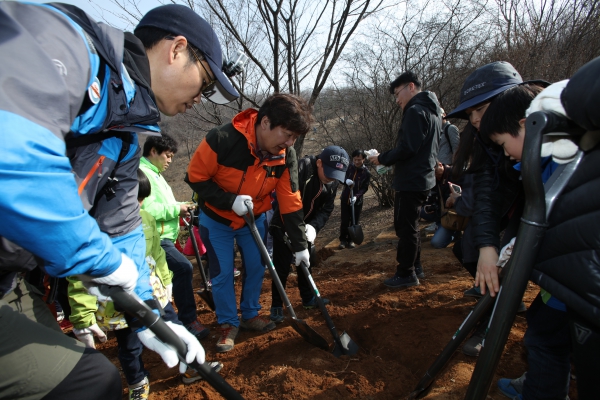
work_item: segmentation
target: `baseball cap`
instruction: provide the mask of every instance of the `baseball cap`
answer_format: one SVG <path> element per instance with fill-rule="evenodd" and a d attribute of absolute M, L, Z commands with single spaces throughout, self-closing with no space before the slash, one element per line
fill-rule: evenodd
<path fill-rule="evenodd" d="M 153 9 L 144 15 L 135 29 L 146 27 L 155 27 L 176 35 L 183 35 L 195 47 L 203 53 L 207 62 L 217 81 L 211 93 L 203 94 L 210 101 L 217 104 L 226 104 L 238 98 L 239 94 L 233 87 L 229 80 L 222 71 L 223 63 L 221 47 L 218 39 L 212 27 L 201 17 L 189 7 L 179 4 L 167 4 Z"/>
<path fill-rule="evenodd" d="M 491 99 L 498 94 L 512 87 L 523 83 L 522 77 L 510 63 L 503 61 L 498 61 L 482 66 L 469 75 L 465 81 L 460 93 L 460 105 L 447 115 L 447 118 L 457 118 L 468 119 L 468 115 L 464 112 L 468 108 L 477 105 Z"/>
<path fill-rule="evenodd" d="M 347 153 L 341 146 L 327 146 L 318 157 L 321 161 L 324 169 L 325 176 L 329 178 L 344 182 L 345 176 L 349 163 L 349 158 Z"/>

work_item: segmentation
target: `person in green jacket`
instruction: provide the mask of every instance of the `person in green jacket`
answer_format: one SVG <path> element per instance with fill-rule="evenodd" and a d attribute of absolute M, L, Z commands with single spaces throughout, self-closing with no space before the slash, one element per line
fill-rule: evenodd
<path fill-rule="evenodd" d="M 135 332 L 128 327 L 123 313 L 116 310 L 112 301 L 104 302 L 89 294 L 80 280 L 74 277 L 68 277 L 69 287 L 69 300 L 72 310 L 70 317 L 76 337 L 88 347 L 95 348 L 94 335 L 102 343 L 107 340 L 105 331 L 114 331 L 118 345 L 118 357 L 129 386 L 129 398 L 147 398 L 149 391 L 148 371 L 145 370 L 141 356 L 143 347 Z M 153 295 L 165 312 L 164 320 L 181 325 L 171 304 L 172 288 L 172 272 L 168 269 L 165 253 L 160 244 L 160 235 L 156 228 L 156 221 L 152 215 L 141 208 L 142 226 L 145 238 L 146 248 L 146 260 L 150 268 L 150 284 L 153 290 Z M 141 206 L 151 192 L 151 186 L 149 180 L 142 171 L 138 170 L 139 187 L 138 192 L 138 200 Z M 181 375 L 182 381 L 187 384 L 194 382 L 202 378 L 196 371 L 190 368 Z M 217 372 L 224 366 L 219 362 L 212 362 L 208 364 Z"/>
<path fill-rule="evenodd" d="M 203 326 L 197 318 L 196 305 L 192 284 L 193 267 L 189 260 L 180 252 L 176 249 L 175 245 L 179 232 L 179 217 L 189 217 L 194 206 L 190 203 L 178 202 L 175 198 L 171 188 L 162 175 L 163 171 L 167 169 L 178 149 L 176 140 L 163 132 L 162 136 L 151 136 L 147 138 L 143 148 L 143 156 L 140 162 L 140 168 L 149 179 L 152 189 L 151 193 L 144 201 L 142 208 L 153 216 L 156 221 L 156 227 L 160 235 L 160 244 L 166 254 L 167 267 L 173 272 L 173 297 L 178 310 L 178 317 L 185 327 L 200 340 L 209 335 L 209 329 Z"/>

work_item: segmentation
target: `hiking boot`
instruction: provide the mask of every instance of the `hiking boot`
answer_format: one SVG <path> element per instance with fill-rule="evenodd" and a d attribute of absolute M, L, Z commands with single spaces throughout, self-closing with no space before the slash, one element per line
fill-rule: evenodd
<path fill-rule="evenodd" d="M 275 322 L 276 324 L 284 321 L 283 308 L 281 307 L 271 307 L 270 313 L 270 317 L 271 321 Z"/>
<path fill-rule="evenodd" d="M 319 306 L 318 305 L 315 295 L 310 301 L 305 302 L 304 300 L 302 303 L 303 307 L 306 309 L 313 309 Z M 321 298 L 325 306 L 330 304 L 330 300 L 326 298 Z"/>
<path fill-rule="evenodd" d="M 518 395 L 522 393 L 524 382 L 526 378 L 526 372 L 520 377 L 515 379 L 503 378 L 499 379 L 497 383 L 499 391 L 507 397 L 512 399 Z"/>
<path fill-rule="evenodd" d="M 470 297 L 479 298 L 484 297 L 482 296 L 480 287 L 475 287 L 475 286 L 465 291 L 463 294 L 466 297 Z"/>
<path fill-rule="evenodd" d="M 480 323 L 476 330 L 473 334 L 465 343 L 462 348 L 462 352 L 466 355 L 474 357 L 478 356 L 481 350 L 484 339 L 486 334 L 487 326 L 489 320 L 486 319 Z"/>
<path fill-rule="evenodd" d="M 414 273 L 406 277 L 400 277 L 397 273 L 391 278 L 387 279 L 382 283 L 386 286 L 392 288 L 402 288 L 407 287 L 416 286 L 420 284 L 417 277 Z"/>
<path fill-rule="evenodd" d="M 149 382 L 146 376 L 143 380 L 136 384 L 129 386 L 129 400 L 143 400 L 148 399 L 149 395 L 149 391 L 150 387 Z"/>
<path fill-rule="evenodd" d="M 438 228 L 436 223 L 434 223 L 428 226 L 423 229 L 426 233 L 435 233 L 435 232 L 437 229 Z"/>
<path fill-rule="evenodd" d="M 522 301 L 519 306 L 517 310 L 517 313 L 522 313 L 527 311 L 527 308 L 524 302 Z"/>
<path fill-rule="evenodd" d="M 266 332 L 275 329 L 275 323 L 258 315 L 248 320 L 241 319 L 240 328 L 247 330 L 262 332 Z"/>
<path fill-rule="evenodd" d="M 425 273 L 424 275 L 423 267 L 420 265 L 418 265 L 414 267 L 415 269 L 415 274 L 417 278 L 421 279 L 425 278 Z"/>
<path fill-rule="evenodd" d="M 209 335 L 209 329 L 205 327 L 196 319 L 194 322 L 187 324 L 184 325 L 187 330 L 191 333 L 199 340 L 203 339 L 204 338 Z"/>
<path fill-rule="evenodd" d="M 185 373 L 181 374 L 181 379 L 184 384 L 190 384 L 199 380 L 202 380 L 203 378 L 194 368 L 188 367 Z M 218 373 L 223 367 L 223 363 L 216 361 L 211 362 L 207 362 L 208 365 L 214 372 Z"/>
<path fill-rule="evenodd" d="M 341 241 L 339 247 L 339 249 L 345 249 L 347 245 L 348 244 L 344 241 Z"/>
<path fill-rule="evenodd" d="M 357 245 L 353 242 L 351 241 L 349 242 L 348 243 L 348 248 L 355 248 L 356 246 Z"/>
<path fill-rule="evenodd" d="M 238 327 L 228 324 L 224 324 L 220 326 L 221 334 L 216 346 L 217 348 L 217 352 L 227 352 L 233 349 L 234 345 L 235 338 L 237 337 L 239 331 Z"/>
<path fill-rule="evenodd" d="M 238 269 L 234 267 L 233 273 L 234 277 L 234 278 L 236 277 L 238 277 L 242 274 L 241 273 Z"/>

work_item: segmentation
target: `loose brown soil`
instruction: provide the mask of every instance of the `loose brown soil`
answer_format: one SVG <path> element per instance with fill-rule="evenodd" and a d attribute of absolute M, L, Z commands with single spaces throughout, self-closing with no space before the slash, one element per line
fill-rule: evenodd
<path fill-rule="evenodd" d="M 376 207 L 372 198 L 366 201 L 362 223 L 366 238 L 364 243 L 354 249 L 337 250 L 338 216 L 335 211 L 327 227 L 320 233 L 317 242 L 321 262 L 313 271 L 315 281 L 322 295 L 332 300 L 328 310 L 338 330 L 347 332 L 360 348 L 359 354 L 337 358 L 331 353 L 315 347 L 301 338 L 286 321 L 269 333 L 240 332 L 233 351 L 226 353 L 215 353 L 218 326 L 214 314 L 197 296 L 199 320 L 211 329 L 211 335 L 202 341 L 208 360 L 218 360 L 225 364 L 221 374 L 245 399 L 397 399 L 406 398 L 447 343 L 475 304 L 475 299 L 463 297 L 463 292 L 472 286 L 470 277 L 453 256 L 450 248 L 434 250 L 426 240 L 422 247 L 422 261 L 426 276 L 421 285 L 403 290 L 389 289 L 381 283 L 394 273 L 396 240 L 391 225 L 391 211 Z M 150 399 L 217 399 L 222 397 L 203 380 L 186 386 L 179 380 L 177 368 L 167 369 L 158 356 L 150 351 L 145 351 L 144 361 L 150 373 L 151 391 Z M 463 399 L 466 392 L 476 359 L 462 354 L 459 349 L 432 385 L 426 399 Z M 522 340 L 526 327 L 524 313 L 516 317 L 488 397 L 492 399 L 506 398 L 496 389 L 496 380 L 501 377 L 519 377 L 526 369 L 526 358 Z M 296 283 L 296 274 L 291 274 L 287 292 L 298 316 L 329 341 L 334 342 L 319 310 L 303 310 Z M 271 277 L 266 273 L 261 300 L 264 316 L 269 314 Z M 100 349 L 118 366 L 116 342 L 112 336 Z M 539 290 L 530 283 L 523 298 L 528 306 Z M 237 278 L 235 283 L 238 296 L 242 285 Z M 195 276 L 194 286 L 200 288 L 200 277 Z M 577 397 L 572 383 L 571 400 Z"/>

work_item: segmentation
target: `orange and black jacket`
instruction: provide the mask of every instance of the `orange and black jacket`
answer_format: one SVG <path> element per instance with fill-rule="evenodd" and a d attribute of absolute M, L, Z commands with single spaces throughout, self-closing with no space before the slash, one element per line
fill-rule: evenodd
<path fill-rule="evenodd" d="M 237 195 L 248 195 L 252 197 L 254 205 L 254 214 L 258 215 L 272 208 L 270 193 L 275 190 L 286 229 L 291 240 L 294 251 L 300 251 L 307 248 L 301 196 L 298 187 L 298 166 L 295 150 L 291 147 L 274 156 L 262 157 L 258 154 L 255 130 L 257 111 L 249 108 L 235 116 L 231 123 L 212 129 L 199 146 L 190 162 L 185 180 L 197 194 L 199 206 L 209 217 L 234 229 L 239 229 L 245 225 L 243 218 L 237 215 L 231 208 Z"/>

